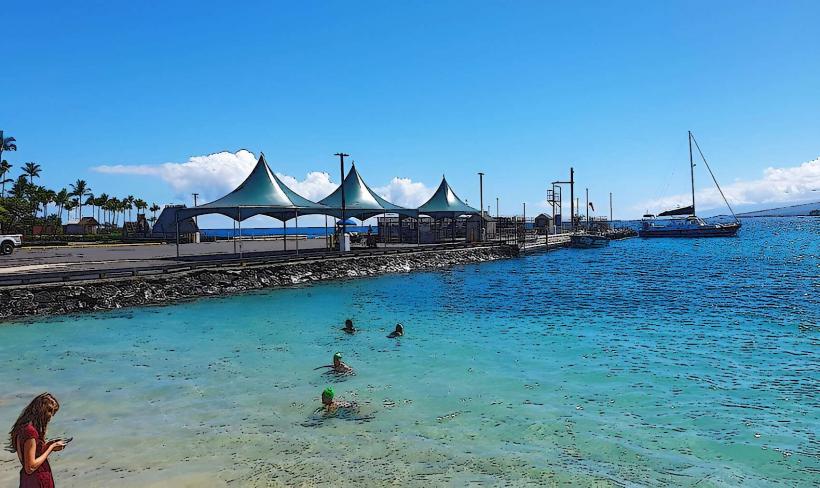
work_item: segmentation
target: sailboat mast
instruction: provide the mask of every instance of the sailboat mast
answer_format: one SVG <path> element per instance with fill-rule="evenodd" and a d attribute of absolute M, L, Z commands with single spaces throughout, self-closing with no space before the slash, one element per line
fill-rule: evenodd
<path fill-rule="evenodd" d="M 690 169 L 691 180 L 692 202 L 692 214 L 695 215 L 695 199 L 694 176 L 694 168 L 692 146 L 692 135 L 691 131 L 688 131 L 689 145 Z"/>

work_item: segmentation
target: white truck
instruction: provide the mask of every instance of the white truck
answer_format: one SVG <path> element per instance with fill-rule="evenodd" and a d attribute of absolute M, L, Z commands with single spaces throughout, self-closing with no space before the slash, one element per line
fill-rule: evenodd
<path fill-rule="evenodd" d="M 0 255 L 9 255 L 13 253 L 15 248 L 18 248 L 22 246 L 22 234 L 16 234 L 6 235 L 0 234 Z"/>

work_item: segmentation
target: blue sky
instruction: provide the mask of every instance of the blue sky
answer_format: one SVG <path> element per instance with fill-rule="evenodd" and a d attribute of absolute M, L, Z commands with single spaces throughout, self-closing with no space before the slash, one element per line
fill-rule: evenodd
<path fill-rule="evenodd" d="M 0 128 L 18 139 L 19 152 L 3 154 L 17 168 L 27 160 L 43 165 L 42 184 L 58 189 L 81 177 L 97 192 L 136 196 L 163 204 L 181 200 L 190 189 L 217 196 L 225 185 L 225 174 L 172 186 L 161 163 L 180 163 L 221 151 L 264 151 L 274 170 L 303 182 L 308 172 L 327 171 L 338 182 L 337 150 L 350 153 L 368 182 L 388 192 L 392 177 L 403 177 L 405 194 L 435 189 L 443 172 L 462 198 L 478 204 L 478 171 L 485 171 L 485 203 L 500 198 L 502 213 L 541 208 L 548 182 L 565 178 L 572 163 L 581 193 L 586 186 L 600 209 L 613 191 L 617 217 L 638 217 L 648 205 L 672 204 L 688 191 L 686 130 L 693 129 L 718 176 L 741 207 L 820 198 L 820 137 L 820 2 L 546 2 L 382 2 L 159 2 L 11 2 L 5 2 L 0 20 L 5 57 L 0 72 Z M 698 173 L 698 187 L 708 188 L 708 174 Z M 175 176 L 185 177 L 186 166 L 174 166 Z M 99 166 L 120 167 L 119 171 L 100 171 Z"/>

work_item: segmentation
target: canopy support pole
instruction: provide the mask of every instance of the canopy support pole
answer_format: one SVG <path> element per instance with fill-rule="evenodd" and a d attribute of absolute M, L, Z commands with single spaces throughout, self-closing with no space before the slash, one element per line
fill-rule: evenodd
<path fill-rule="evenodd" d="M 417 247 L 421 246 L 420 245 L 420 223 L 421 223 L 420 219 L 421 219 L 420 215 L 417 214 L 416 220 L 417 234 Z"/>
<path fill-rule="evenodd" d="M 328 217 L 325 213 L 325 233 L 326 249 L 329 249 L 330 247 L 328 240 Z"/>
<path fill-rule="evenodd" d="M 298 234 L 294 237 L 296 237 L 296 254 L 298 257 L 299 253 L 299 241 Z M 298 210 L 296 210 L 295 213 L 295 228 L 298 233 Z"/>
<path fill-rule="evenodd" d="M 239 259 L 241 260 L 243 256 L 242 241 L 241 215 L 241 207 L 238 207 L 238 219 L 239 241 Z"/>
<path fill-rule="evenodd" d="M 238 222 L 234 219 L 232 219 L 233 223 L 232 242 L 233 240 L 233 254 L 236 255 L 237 253 L 237 249 L 236 247 L 237 243 L 236 226 L 236 222 Z"/>
<path fill-rule="evenodd" d="M 286 254 L 287 250 L 287 223 L 286 216 L 284 221 L 283 219 L 283 237 L 284 251 Z"/>
<path fill-rule="evenodd" d="M 175 212 L 175 219 L 176 231 L 175 235 L 176 239 L 176 257 L 178 258 L 180 257 L 179 246 L 179 223 L 178 216 Z"/>

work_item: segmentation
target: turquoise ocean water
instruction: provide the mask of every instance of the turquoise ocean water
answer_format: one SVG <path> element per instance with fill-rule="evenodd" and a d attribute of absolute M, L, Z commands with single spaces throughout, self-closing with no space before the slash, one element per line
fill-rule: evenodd
<path fill-rule="evenodd" d="M 5 432 L 27 400 L 44 389 L 53 392 L 63 403 L 49 434 L 75 436 L 68 449 L 51 457 L 58 486 L 310 486 L 333 481 L 338 485 L 463 486 L 810 486 L 820 478 L 820 219 L 750 219 L 738 239 L 620 241 L 600 250 L 565 250 L 435 272 L 393 275 L 237 296 L 0 326 L 0 422 Z M 327 385 L 362 406 L 358 415 L 327 419 L 313 417 L 321 390 Z M 357 372 L 354 377 L 331 378 L 312 368 L 328 363 L 337 350 Z M 19 468 L 12 453 L 0 453 L 0 486 L 13 486 Z M 346 317 L 352 317 L 362 332 L 350 337 L 338 331 Z M 405 324 L 406 336 L 395 341 L 384 337 L 397 321 Z"/>

